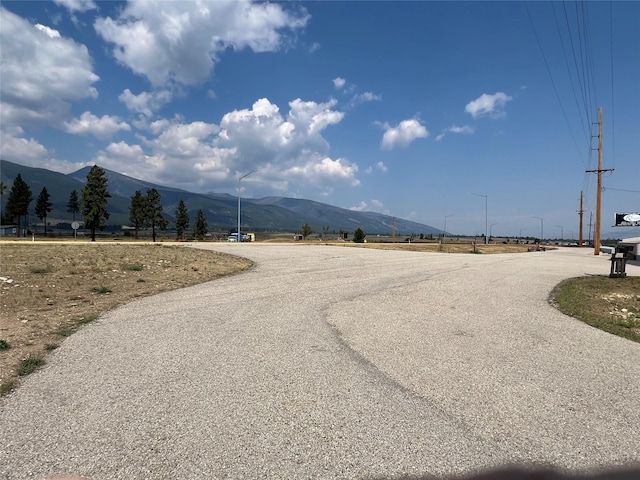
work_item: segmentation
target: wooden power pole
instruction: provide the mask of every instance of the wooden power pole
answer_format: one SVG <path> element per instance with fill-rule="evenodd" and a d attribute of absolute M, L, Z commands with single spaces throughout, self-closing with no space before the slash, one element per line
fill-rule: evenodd
<path fill-rule="evenodd" d="M 598 110 L 598 166 L 597 170 L 587 170 L 588 173 L 597 173 L 597 187 L 596 210 L 596 217 L 594 229 L 594 255 L 599 255 L 600 251 L 601 207 L 602 181 L 602 173 L 609 171 L 613 171 L 613 169 L 603 169 L 602 160 L 602 106 Z"/>

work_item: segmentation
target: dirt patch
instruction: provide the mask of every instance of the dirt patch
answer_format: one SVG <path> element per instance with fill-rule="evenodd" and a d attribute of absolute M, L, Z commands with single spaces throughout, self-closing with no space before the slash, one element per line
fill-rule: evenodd
<path fill-rule="evenodd" d="M 216 252 L 191 248 L 181 245 L 118 243 L 31 243 L 4 243 L 0 244 L 0 394 L 6 393 L 18 384 L 21 365 L 46 356 L 46 352 L 57 348 L 64 338 L 105 312 L 134 299 L 205 282 L 250 268 L 253 264 L 248 260 Z"/>

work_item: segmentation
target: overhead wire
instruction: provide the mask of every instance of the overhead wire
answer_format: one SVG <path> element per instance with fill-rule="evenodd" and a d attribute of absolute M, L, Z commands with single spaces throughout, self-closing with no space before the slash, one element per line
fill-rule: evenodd
<path fill-rule="evenodd" d="M 609 4 L 609 17 L 610 39 L 610 63 L 611 71 L 610 69 L 611 77 L 611 106 L 612 144 L 612 168 L 615 168 L 615 162 L 616 158 L 615 149 L 616 142 L 615 141 L 615 112 L 614 89 L 614 66 L 613 43 L 613 12 L 612 1 Z"/>
<path fill-rule="evenodd" d="M 564 119 L 567 124 L 577 150 L 579 155 L 581 155 L 581 153 L 574 135 L 573 130 L 569 121 L 563 104 L 561 99 L 554 79 L 552 74 L 537 31 L 526 2 L 524 2 L 525 9 L 529 20 L 533 30 L 540 51 L 544 61 L 545 67 L 551 81 L 554 91 L 562 112 Z"/>
<path fill-rule="evenodd" d="M 566 2 L 563 0 L 563 9 L 565 16 L 565 22 L 570 42 L 573 59 L 574 66 L 580 89 L 580 92 L 585 116 L 587 120 L 586 124 L 587 128 L 587 131 L 591 132 L 591 123 L 590 119 L 589 110 L 586 101 L 585 86 L 583 81 L 584 75 L 581 78 L 576 55 L 576 48 L 574 44 L 573 38 L 573 34 L 570 26 L 569 17 L 566 6 Z"/>
<path fill-rule="evenodd" d="M 592 183 L 592 176 L 585 172 L 590 169 L 593 159 L 593 153 L 592 142 L 593 138 L 592 111 L 590 107 L 590 87 L 591 83 L 587 76 L 588 69 L 585 69 L 585 53 L 587 49 L 583 44 L 588 35 L 588 31 L 584 26 L 584 14 L 581 28 L 580 11 L 576 2 L 576 24 L 577 40 L 573 41 L 576 35 L 572 29 L 566 2 L 563 0 L 563 10 L 566 30 L 569 41 L 575 74 L 573 74 L 566 53 L 566 49 L 558 23 L 554 4 L 552 4 L 556 27 L 559 32 L 563 53 L 578 117 L 582 126 L 587 148 L 585 164 L 585 171 L 583 175 L 583 191 L 589 193 Z M 577 94 L 575 85 L 577 81 L 581 95 Z M 580 51 L 580 55 L 576 53 L 576 43 Z M 578 67 L 578 56 L 580 60 L 580 64 L 582 68 Z M 592 195 L 587 195 L 588 199 Z"/>
<path fill-rule="evenodd" d="M 555 3 L 551 3 L 557 33 L 562 47 L 562 51 L 568 76 L 569 78 L 569 82 L 577 111 L 580 111 L 580 107 L 577 94 L 576 93 L 575 83 L 574 80 L 567 56 L 566 48 L 565 44 L 558 20 L 555 8 Z M 582 130 L 587 146 L 590 146 L 590 140 L 589 138 L 590 132 L 582 127 Z M 573 131 L 570 124 L 568 125 L 573 136 Z"/>
<path fill-rule="evenodd" d="M 625 192 L 634 193 L 640 193 L 640 190 L 621 189 L 616 188 L 606 187 L 603 186 L 603 190 L 609 190 Z"/>

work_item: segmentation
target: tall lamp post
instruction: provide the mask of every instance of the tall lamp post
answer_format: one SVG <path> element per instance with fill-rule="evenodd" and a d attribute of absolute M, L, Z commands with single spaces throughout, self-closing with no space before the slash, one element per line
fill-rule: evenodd
<path fill-rule="evenodd" d="M 447 225 L 447 218 L 448 218 L 455 215 L 456 214 L 449 214 L 444 217 L 444 226 L 443 235 L 443 239 L 442 243 L 444 243 L 445 242 Z"/>
<path fill-rule="evenodd" d="M 526 228 L 522 228 L 524 229 L 520 229 L 519 234 L 519 241 L 521 241 L 522 237 L 522 232 L 526 230 Z"/>
<path fill-rule="evenodd" d="M 253 170 L 238 178 L 238 207 L 237 230 L 237 241 L 240 242 L 242 241 L 241 229 L 240 224 L 241 226 L 240 200 L 241 194 L 240 196 L 241 191 L 240 187 L 241 183 L 241 180 L 256 172 L 258 170 Z"/>
<path fill-rule="evenodd" d="M 488 244 L 488 214 L 488 195 L 476 194 L 477 193 L 472 193 L 470 194 L 476 196 L 480 197 L 484 197 L 485 201 L 485 244 Z"/>
<path fill-rule="evenodd" d="M 560 226 L 556 225 L 556 227 L 561 229 L 561 236 L 560 240 L 562 241 L 564 238 L 563 226 Z"/>
<path fill-rule="evenodd" d="M 542 243 L 543 237 L 543 218 L 534 216 L 533 218 L 540 220 L 540 243 Z"/>
<path fill-rule="evenodd" d="M 492 227 L 496 225 L 498 225 L 498 223 L 494 223 L 489 226 L 489 238 L 492 238 Z"/>

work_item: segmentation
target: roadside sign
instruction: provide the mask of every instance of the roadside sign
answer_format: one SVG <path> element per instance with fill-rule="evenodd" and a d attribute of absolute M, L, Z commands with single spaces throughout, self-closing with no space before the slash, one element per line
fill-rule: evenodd
<path fill-rule="evenodd" d="M 640 213 L 615 213 L 615 222 L 614 226 L 617 227 L 629 227 L 629 226 L 633 227 L 640 226 Z"/>

